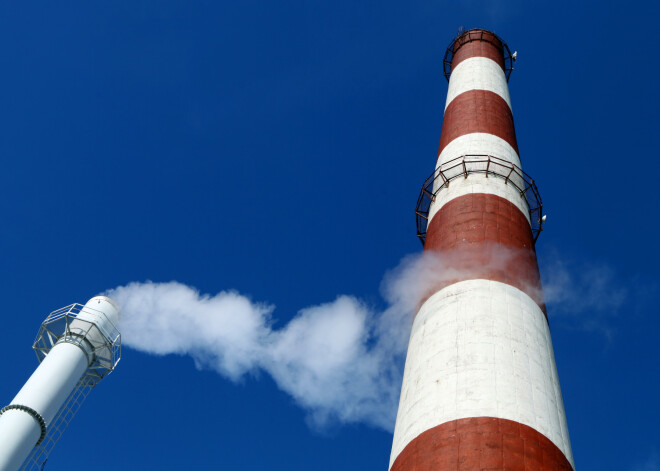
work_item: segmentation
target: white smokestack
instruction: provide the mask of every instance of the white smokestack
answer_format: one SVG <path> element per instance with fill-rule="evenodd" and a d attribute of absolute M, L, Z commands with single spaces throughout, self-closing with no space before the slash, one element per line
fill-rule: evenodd
<path fill-rule="evenodd" d="M 55 340 L 48 334 L 39 338 L 35 346 L 42 340 L 53 343 L 41 363 L 9 405 L 3 408 L 0 414 L 0 471 L 11 471 L 19 469 L 35 446 L 43 440 L 52 421 L 89 367 L 97 364 L 104 355 L 112 357 L 113 341 L 108 339 L 108 334 L 114 332 L 116 323 L 119 318 L 119 309 L 108 297 L 98 296 L 89 300 L 86 305 L 79 310 L 74 305 L 51 314 L 44 322 L 41 330 L 47 324 L 59 322 L 62 328 L 61 336 Z M 109 368 L 113 368 L 116 361 Z"/>

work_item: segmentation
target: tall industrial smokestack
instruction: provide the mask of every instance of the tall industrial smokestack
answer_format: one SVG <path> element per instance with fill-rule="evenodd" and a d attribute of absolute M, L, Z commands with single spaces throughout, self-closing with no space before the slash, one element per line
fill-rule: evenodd
<path fill-rule="evenodd" d="M 431 288 L 415 316 L 411 332 L 390 461 L 390 471 L 501 470 L 572 470 L 574 465 L 534 246 L 543 224 L 541 199 L 533 180 L 521 170 L 507 83 L 515 56 L 504 42 L 492 32 L 476 29 L 459 33 L 447 50 L 444 65 L 449 84 L 436 169 L 424 184 L 417 206 L 418 234 L 427 251 L 453 254 L 450 260 L 456 260 L 456 279 Z"/>
<path fill-rule="evenodd" d="M 98 296 L 91 299 L 83 306 L 76 304 L 61 309 L 50 314 L 43 323 L 33 346 L 41 363 L 9 405 L 0 410 L 0 471 L 40 468 L 75 412 L 90 390 L 100 379 L 113 370 L 120 358 L 120 335 L 116 328 L 119 318 L 119 309 L 108 297 Z"/>

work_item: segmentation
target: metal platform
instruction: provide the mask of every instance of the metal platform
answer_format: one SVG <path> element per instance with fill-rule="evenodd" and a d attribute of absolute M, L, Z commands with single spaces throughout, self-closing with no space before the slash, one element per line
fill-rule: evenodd
<path fill-rule="evenodd" d="M 35 471 L 42 470 L 49 455 L 91 390 L 101 379 L 114 370 L 121 357 L 121 334 L 103 313 L 79 304 L 73 304 L 50 313 L 41 326 L 33 347 L 40 362 L 45 358 L 50 350 L 57 344 L 63 342 L 71 343 L 80 347 L 88 357 L 89 366 L 75 387 L 48 426 L 45 436 L 33 450 L 21 467 L 21 471 Z M 103 316 L 104 322 L 96 323 L 89 320 L 89 314 L 96 316 Z"/>
<path fill-rule="evenodd" d="M 517 166 L 503 159 L 488 155 L 463 155 L 441 165 L 427 178 L 422 187 L 415 211 L 416 216 L 417 234 L 423 246 L 425 244 L 429 213 L 430 207 L 440 192 L 450 186 L 450 182 L 458 178 L 467 178 L 472 174 L 479 174 L 491 177 L 503 179 L 505 184 L 513 186 L 521 195 L 525 197 L 528 205 L 533 239 L 535 243 L 543 228 L 543 204 L 537 187 L 533 179 Z"/>
<path fill-rule="evenodd" d="M 52 312 L 43 322 L 33 346 L 40 363 L 44 359 L 50 350 L 59 342 L 66 342 L 78 345 L 86 352 L 91 352 L 90 365 L 84 376 L 89 376 L 94 384 L 114 369 L 121 357 L 121 337 L 119 332 L 109 320 L 101 325 L 112 326 L 105 329 L 91 321 L 84 319 L 85 313 L 93 310 L 80 304 L 73 304 Z M 94 311 L 92 315 L 107 317 L 102 312 Z"/>
<path fill-rule="evenodd" d="M 508 82 L 513 68 L 514 58 L 508 46 L 499 36 L 492 32 L 480 29 L 472 29 L 467 31 L 459 33 L 451 42 L 447 48 L 443 60 L 443 72 L 445 77 L 449 81 L 451 73 L 451 66 L 453 58 L 456 52 L 464 45 L 474 41 L 483 41 L 488 42 L 494 45 L 499 49 L 500 45 L 493 41 L 495 37 L 501 44 L 504 61 L 504 69 L 507 82 Z"/>

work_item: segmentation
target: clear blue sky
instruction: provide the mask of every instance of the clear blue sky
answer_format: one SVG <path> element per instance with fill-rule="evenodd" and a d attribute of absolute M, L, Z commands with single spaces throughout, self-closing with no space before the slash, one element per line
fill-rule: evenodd
<path fill-rule="evenodd" d="M 536 247 L 548 284 L 567 290 L 548 309 L 576 465 L 580 470 L 660 470 L 660 388 L 657 219 L 659 68 L 656 2 L 442 1 L 147 2 L 135 0 L 110 2 L 6 2 L 0 5 L 0 154 L 3 161 L 0 234 L 4 340 L 0 345 L 0 402 L 7 405 L 37 364 L 30 347 L 41 321 L 50 311 L 132 281 L 178 281 L 212 294 L 228 288 L 277 307 L 272 317 L 282 326 L 300 310 L 349 293 L 376 307 L 383 304 L 378 288 L 385 272 L 422 247 L 416 237 L 413 210 L 421 183 L 433 171 L 447 87 L 441 68 L 444 51 L 460 26 L 489 28 L 503 37 L 520 58 L 509 83 L 523 168 L 537 180 L 549 219 Z M 104 469 L 385 470 L 388 463 L 392 435 L 364 424 L 334 425 L 320 431 L 308 427 L 306 413 L 265 374 L 245 377 L 237 384 L 209 370 L 197 370 L 189 356 L 149 356 L 127 347 L 117 371 L 97 387 L 63 437 L 45 469 Z"/>

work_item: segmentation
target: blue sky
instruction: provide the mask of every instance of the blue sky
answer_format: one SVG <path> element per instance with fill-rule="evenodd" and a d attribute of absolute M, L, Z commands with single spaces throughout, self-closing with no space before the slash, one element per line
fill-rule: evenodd
<path fill-rule="evenodd" d="M 658 316 L 657 181 L 658 75 L 656 25 L 659 9 L 655 2 L 559 1 L 266 2 L 250 0 L 242 2 L 25 2 L 0 5 L 1 76 L 0 150 L 3 160 L 0 234 L 5 337 L 0 346 L 0 402 L 8 403 L 37 364 L 30 347 L 42 319 L 51 311 L 129 282 L 178 282 L 210 294 L 232 289 L 254 302 L 272 305 L 272 328 L 283 328 L 301 310 L 351 295 L 377 314 L 387 307 L 380 282 L 404 257 L 422 250 L 415 233 L 413 210 L 421 183 L 433 171 L 447 87 L 442 71 L 443 52 L 460 26 L 488 28 L 505 39 L 519 59 L 509 82 L 522 164 L 539 186 L 549 220 L 536 246 L 548 291 L 550 323 L 576 464 L 579 469 L 660 470 Z M 46 469 L 82 469 L 93 459 L 95 469 L 218 469 L 276 470 L 387 469 L 392 434 L 369 423 L 330 421 L 320 426 L 264 369 L 251 370 L 233 381 L 186 355 L 155 356 L 126 347 L 119 368 L 93 392 L 52 455 Z"/>

